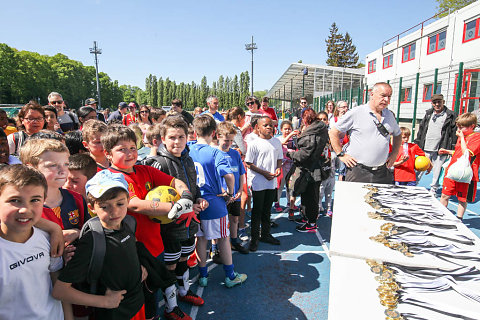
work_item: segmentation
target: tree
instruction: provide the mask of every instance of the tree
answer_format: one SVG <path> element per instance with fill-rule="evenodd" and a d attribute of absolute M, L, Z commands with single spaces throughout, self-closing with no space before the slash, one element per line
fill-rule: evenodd
<path fill-rule="evenodd" d="M 164 106 L 165 104 L 163 98 L 164 100 L 164 82 L 162 77 L 161 76 L 158 80 L 157 89 L 157 96 L 158 102 L 157 100 L 158 107 Z"/>
<path fill-rule="evenodd" d="M 348 32 L 347 31 L 344 37 L 342 37 L 342 49 L 340 53 L 340 62 L 339 66 L 343 67 L 352 68 L 356 68 L 358 62 L 359 56 L 357 52 L 356 47 L 353 43 L 351 38 Z"/>
<path fill-rule="evenodd" d="M 343 36 L 338 33 L 338 28 L 335 22 L 330 26 L 330 33 L 327 39 L 325 40 L 327 48 L 327 58 L 326 63 L 330 66 L 340 66 L 341 58 L 341 53 L 343 49 Z"/>
<path fill-rule="evenodd" d="M 437 9 L 437 11 L 438 17 L 442 17 L 447 16 L 449 12 L 448 11 L 441 14 L 441 12 L 445 11 L 450 9 L 451 12 L 458 10 L 476 1 L 477 0 L 436 0 L 438 4 Z"/>

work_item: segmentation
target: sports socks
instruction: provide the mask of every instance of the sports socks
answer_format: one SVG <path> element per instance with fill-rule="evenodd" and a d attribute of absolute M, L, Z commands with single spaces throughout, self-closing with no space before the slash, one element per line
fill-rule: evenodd
<path fill-rule="evenodd" d="M 230 265 L 223 265 L 223 266 L 225 273 L 226 277 L 230 278 L 230 280 L 236 279 L 235 278 L 234 269 L 234 265 L 232 264 Z"/>
<path fill-rule="evenodd" d="M 203 267 L 200 267 L 199 265 L 199 272 L 201 277 L 208 277 L 208 268 L 207 266 Z"/>
<path fill-rule="evenodd" d="M 182 297 L 186 295 L 188 290 L 189 290 L 189 269 L 187 263 L 187 261 L 179 261 L 176 266 L 175 272 L 177 280 L 177 282 L 179 286 L 179 293 Z"/>
<path fill-rule="evenodd" d="M 175 307 L 177 307 L 176 287 L 175 284 L 166 288 L 163 294 L 165 302 L 165 308 L 167 312 L 172 312 Z"/>

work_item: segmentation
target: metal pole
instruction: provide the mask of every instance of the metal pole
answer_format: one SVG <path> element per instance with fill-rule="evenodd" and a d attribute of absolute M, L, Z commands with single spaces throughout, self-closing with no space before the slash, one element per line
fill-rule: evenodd
<path fill-rule="evenodd" d="M 461 100 L 461 94 L 463 79 L 463 67 L 464 63 L 462 62 L 460 62 L 459 67 L 456 90 L 455 99 L 454 111 L 458 116 L 459 112 L 459 108 Z"/>
<path fill-rule="evenodd" d="M 435 69 L 434 77 L 434 81 L 432 91 L 432 96 L 437 93 L 436 90 L 437 90 L 438 76 L 438 68 Z"/>
<path fill-rule="evenodd" d="M 291 96 L 290 103 L 291 101 L 290 108 L 290 114 L 294 113 L 293 112 L 293 79 L 291 79 L 291 93 L 290 91 Z"/>
<path fill-rule="evenodd" d="M 97 55 L 102 53 L 102 50 L 97 47 L 97 43 L 95 40 L 93 48 L 90 48 L 90 53 L 94 55 L 96 71 L 96 75 L 97 93 L 98 102 L 96 107 L 101 108 L 101 98 L 100 87 L 98 71 L 98 60 Z"/>
<path fill-rule="evenodd" d="M 398 98 L 397 113 L 397 117 L 396 118 L 398 124 L 399 122 L 400 114 L 401 98 L 402 83 L 403 77 L 400 77 L 399 81 Z"/>
<path fill-rule="evenodd" d="M 257 49 L 256 43 L 253 42 L 253 35 L 250 44 L 245 44 L 245 48 L 247 51 L 251 51 L 251 95 L 253 96 L 254 89 L 253 86 L 253 67 L 254 61 L 253 54 L 255 49 Z"/>
<path fill-rule="evenodd" d="M 285 112 L 284 108 L 285 110 L 286 92 L 286 84 L 284 84 L 283 96 L 282 109 L 282 121 L 285 117 Z"/>
<path fill-rule="evenodd" d="M 304 87 L 305 85 L 304 80 L 305 76 L 302 71 L 302 96 L 305 96 L 304 91 Z"/>
<path fill-rule="evenodd" d="M 411 137 L 415 137 L 415 132 L 416 118 L 418 98 L 418 94 L 419 78 L 420 74 L 421 73 L 417 72 L 416 76 L 415 95 L 414 106 L 412 124 L 412 133 Z"/>
<path fill-rule="evenodd" d="M 362 103 L 366 104 L 368 101 L 368 85 L 366 85 L 365 90 L 365 96 L 363 101 L 362 99 Z"/>

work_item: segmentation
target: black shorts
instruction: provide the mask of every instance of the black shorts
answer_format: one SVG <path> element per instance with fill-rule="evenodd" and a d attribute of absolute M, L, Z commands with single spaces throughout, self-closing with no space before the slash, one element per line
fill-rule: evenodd
<path fill-rule="evenodd" d="M 227 205 L 227 209 L 228 213 L 229 214 L 233 216 L 240 216 L 241 201 L 235 201 Z"/>
<path fill-rule="evenodd" d="M 184 241 L 172 241 L 164 242 L 164 261 L 166 265 L 170 265 L 178 263 L 181 257 L 187 257 L 192 254 L 195 250 L 195 236 L 193 236 L 188 239 Z"/>

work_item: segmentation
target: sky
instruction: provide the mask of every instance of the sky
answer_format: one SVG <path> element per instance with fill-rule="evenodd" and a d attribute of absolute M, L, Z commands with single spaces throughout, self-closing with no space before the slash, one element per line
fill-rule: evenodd
<path fill-rule="evenodd" d="M 99 60 L 99 69 L 121 84 L 135 85 L 144 89 L 146 77 L 150 74 L 180 82 L 199 82 L 205 74 L 209 86 L 221 75 L 233 77 L 251 68 L 251 53 L 244 48 L 253 36 L 258 48 L 254 53 L 254 91 L 270 89 L 291 63 L 301 60 L 305 63 L 325 65 L 326 49 L 325 40 L 328 36 L 331 23 L 336 22 L 340 32 L 350 34 L 362 62 L 367 54 L 381 47 L 384 41 L 435 15 L 437 4 L 435 0 L 374 1 L 334 0 L 230 0 L 170 1 L 156 0 L 117 1 L 104 0 L 50 1 L 0 0 L 0 42 L 20 50 L 32 51 L 48 55 L 63 54 L 86 65 L 94 65 L 94 57 L 89 51 L 95 39 L 102 50 Z"/>

